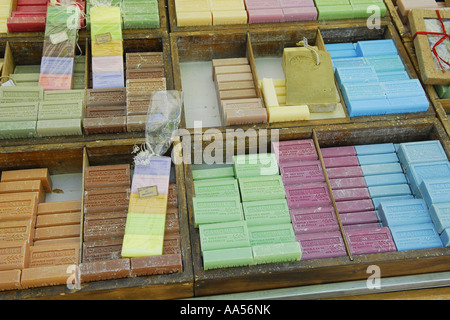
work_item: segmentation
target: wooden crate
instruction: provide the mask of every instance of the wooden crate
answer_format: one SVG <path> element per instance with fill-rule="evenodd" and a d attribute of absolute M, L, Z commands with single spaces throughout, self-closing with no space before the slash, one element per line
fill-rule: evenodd
<path fill-rule="evenodd" d="M 255 84 L 257 84 L 258 77 L 255 59 L 267 57 L 281 58 L 284 47 L 294 47 L 296 43 L 306 37 L 310 45 L 316 45 L 320 48 L 324 48 L 324 44 L 330 43 L 353 42 L 361 40 L 392 39 L 396 45 L 406 69 L 411 78 L 418 78 L 418 75 L 398 34 L 392 24 L 382 22 L 380 28 L 368 29 L 365 23 L 346 25 L 340 24 L 314 25 L 298 27 L 291 27 L 264 29 L 253 30 L 239 29 L 215 31 L 214 33 L 201 31 L 183 32 L 174 32 L 170 34 L 170 38 L 172 54 L 172 62 L 174 73 L 174 86 L 176 90 L 183 90 L 182 83 L 181 64 L 188 62 L 208 62 L 215 58 L 245 57 L 249 59 L 254 77 Z M 341 101 L 344 107 L 345 118 L 286 122 L 241 126 L 244 130 L 248 128 L 280 128 L 341 123 L 383 121 L 397 119 L 403 119 L 427 117 L 434 117 L 435 113 L 431 104 L 427 112 L 373 116 L 349 117 L 341 95 Z M 192 119 L 200 120 L 204 113 L 203 106 L 199 104 L 194 113 L 188 115 L 191 121 L 186 121 L 186 103 L 182 117 L 181 128 L 188 128 L 192 134 Z M 212 125 L 223 131 L 228 127 Z M 205 94 L 199 87 L 198 94 Z M 258 96 L 263 96 L 258 89 Z M 207 125 L 203 127 L 212 127 Z"/>
<path fill-rule="evenodd" d="M 282 264 L 271 264 L 210 270 L 204 271 L 203 267 L 198 228 L 194 227 L 192 198 L 194 194 L 191 164 L 185 165 L 187 199 L 195 281 L 195 295 L 200 296 L 250 291 L 258 290 L 366 279 L 371 275 L 367 273 L 367 268 L 373 264 L 380 267 L 382 277 L 386 277 L 430 273 L 450 270 L 450 247 L 363 255 L 349 255 L 345 257 L 309 260 Z M 427 140 L 439 140 L 443 146 L 447 155 L 450 155 L 450 139 L 437 118 L 423 118 L 421 119 L 395 120 L 375 122 L 368 124 L 363 123 L 341 124 L 311 127 L 285 128 L 279 130 L 279 140 L 314 139 L 320 147 L 345 146 L 382 143 L 396 143 Z M 211 140 L 203 139 L 196 142 L 202 144 L 202 151 L 206 148 Z M 227 142 L 225 147 L 236 147 L 235 142 Z M 248 141 L 244 136 L 246 150 L 248 154 Z M 267 150 L 270 150 L 270 138 L 267 138 Z"/>
<path fill-rule="evenodd" d="M 182 165 L 177 165 L 171 169 L 175 171 L 178 196 L 178 203 L 183 267 L 183 271 L 179 273 L 128 278 L 82 283 L 80 289 L 69 290 L 65 285 L 53 286 L 21 290 L 0 292 L 0 299 L 4 300 L 15 299 L 127 299 L 164 299 L 185 298 L 193 296 L 193 276 L 190 241 L 187 219 L 187 210 L 185 194 L 184 169 Z M 44 167 L 48 167 L 51 174 L 83 173 L 87 165 L 101 165 L 110 164 L 133 163 L 133 156 L 132 151 L 136 145 L 140 146 L 145 140 L 129 139 L 131 140 L 96 141 L 85 144 L 79 143 L 56 144 L 47 146 L 37 145 L 19 148 L 13 147 L 0 147 L 0 169 L 7 170 Z"/>
<path fill-rule="evenodd" d="M 397 0 L 384 0 L 386 6 L 391 18 L 392 22 L 398 31 L 399 34 L 404 42 L 412 41 L 412 36 L 410 32 L 409 25 L 408 25 L 403 22 L 399 13 L 397 10 Z"/>

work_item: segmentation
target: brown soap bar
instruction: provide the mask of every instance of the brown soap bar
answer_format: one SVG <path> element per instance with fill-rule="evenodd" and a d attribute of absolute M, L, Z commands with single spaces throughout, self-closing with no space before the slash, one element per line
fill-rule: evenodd
<path fill-rule="evenodd" d="M 71 58 L 75 56 L 75 41 L 67 40 L 57 43 L 53 43 L 49 40 L 44 40 L 43 51 L 42 56 L 48 57 L 52 57 Z"/>
<path fill-rule="evenodd" d="M 87 118 L 83 119 L 83 129 L 85 134 L 92 134 L 113 133 L 117 133 L 126 132 L 126 116 L 120 116 L 118 117 L 96 118 Z"/>
<path fill-rule="evenodd" d="M 90 262 L 84 262 L 80 264 L 80 278 L 82 283 L 87 282 L 103 280 L 124 278 L 130 275 L 130 259 L 113 259 L 115 260 L 110 260 Z"/>
<path fill-rule="evenodd" d="M 150 96 L 152 92 L 157 91 L 165 91 L 167 87 L 166 86 L 166 78 L 153 78 L 151 79 L 127 79 L 126 84 L 127 96 L 131 97 L 140 96 Z"/>
<path fill-rule="evenodd" d="M 84 219 L 85 221 L 96 220 L 114 219 L 121 218 L 126 218 L 128 212 L 126 211 L 123 211 L 119 212 L 102 212 L 91 214 L 85 215 Z"/>
<path fill-rule="evenodd" d="M 29 245 L 28 241 L 10 241 L 6 242 L 0 243 L 0 270 L 22 269 L 28 267 L 29 249 Z"/>
<path fill-rule="evenodd" d="M 237 125 L 248 124 L 267 123 L 267 112 L 265 108 L 241 108 L 229 107 L 224 111 L 225 115 L 224 123 L 227 125 Z"/>
<path fill-rule="evenodd" d="M 262 102 L 260 98 L 253 98 L 251 99 L 242 99 L 230 100 L 222 101 L 221 103 L 222 109 L 226 109 L 228 107 L 250 108 L 263 108 L 263 106 Z"/>
<path fill-rule="evenodd" d="M 125 87 L 121 88 L 96 89 L 86 89 L 86 106 L 113 106 L 113 105 L 117 106 L 121 106 L 126 105 L 126 88 Z"/>
<path fill-rule="evenodd" d="M 121 187 L 119 188 L 110 188 L 90 190 L 85 190 L 85 197 L 84 210 L 85 214 L 96 213 L 120 212 L 127 211 L 129 203 L 130 195 L 130 188 Z"/>
<path fill-rule="evenodd" d="M 21 285 L 24 289 L 36 287 L 52 286 L 57 285 L 65 285 L 70 277 L 73 264 L 67 265 L 48 266 L 38 267 L 26 268 L 22 270 Z"/>
<path fill-rule="evenodd" d="M 246 99 L 257 98 L 257 94 L 255 89 L 251 89 L 245 89 L 218 91 L 219 99 L 222 100 L 229 100 L 242 99 Z"/>
<path fill-rule="evenodd" d="M 127 69 L 126 74 L 126 79 L 140 79 L 157 78 L 161 78 L 165 77 L 165 74 L 164 67 L 150 67 L 152 68 L 138 69 Z"/>
<path fill-rule="evenodd" d="M 21 270 L 19 269 L 15 269 L 13 270 L 8 270 L 0 271 L 0 291 L 14 290 L 21 289 L 21 282 L 20 284 L 21 276 Z"/>
<path fill-rule="evenodd" d="M 45 202 L 46 193 L 45 192 L 41 180 L 26 180 L 24 181 L 16 181 L 4 182 L 0 182 L 0 193 L 7 193 L 30 192 L 38 192 L 38 198 L 39 202 Z"/>
<path fill-rule="evenodd" d="M 35 180 L 41 180 L 43 187 L 46 192 L 52 192 L 52 183 L 51 178 L 49 172 L 47 168 L 38 168 L 36 169 L 28 169 L 18 170 L 4 171 L 2 172 L 1 181 L 4 182 L 12 181 Z"/>
<path fill-rule="evenodd" d="M 232 82 L 239 81 L 253 81 L 253 77 L 252 73 L 231 73 L 233 74 L 228 74 L 216 75 L 216 82 L 218 83 L 225 82 L 229 82 L 234 81 Z"/>
<path fill-rule="evenodd" d="M 31 219 L 34 223 L 36 216 L 38 208 L 38 202 L 36 194 L 32 193 L 13 193 L 9 194 L 0 194 L 0 221 L 7 221 L 16 220 Z"/>
<path fill-rule="evenodd" d="M 86 118 L 93 118 L 112 117 L 116 117 L 125 116 L 126 114 L 126 107 L 127 106 L 124 105 L 120 106 L 94 106 L 86 107 Z"/>
<path fill-rule="evenodd" d="M 131 258 L 131 276 L 140 276 L 160 274 L 167 274 L 171 273 L 182 272 L 182 259 L 181 254 L 170 254 L 166 255 L 152 256 L 145 257 L 141 257 Z"/>
<path fill-rule="evenodd" d="M 228 90 L 250 89 L 255 89 L 255 86 L 253 81 L 238 81 L 234 82 L 227 82 L 217 83 L 217 90 L 221 91 Z"/>
<path fill-rule="evenodd" d="M 178 208 L 168 208 L 166 214 L 165 234 L 172 233 L 176 233 L 180 231 L 179 224 L 179 219 Z"/>
<path fill-rule="evenodd" d="M 43 245 L 59 245 L 64 244 L 75 243 L 80 244 L 81 242 L 81 238 L 79 235 L 78 237 L 60 238 L 55 239 L 35 240 L 33 243 L 34 246 Z"/>
<path fill-rule="evenodd" d="M 226 58 L 222 59 L 212 59 L 212 64 L 214 68 L 222 66 L 226 66 L 241 65 L 249 64 L 249 62 L 247 58 Z"/>
<path fill-rule="evenodd" d="M 130 164 L 120 164 L 118 165 L 91 166 L 86 168 L 85 173 L 85 182 L 84 186 L 85 190 L 100 188 L 117 187 L 130 187 Z"/>
<path fill-rule="evenodd" d="M 32 220 L 28 219 L 29 220 L 8 221 L 0 222 L 0 242 L 7 241 L 27 241 L 31 244 L 34 234 L 34 224 Z"/>
<path fill-rule="evenodd" d="M 125 230 L 126 218 L 112 218 L 114 219 L 90 220 L 86 220 L 84 224 L 84 241 L 99 240 L 117 238 L 123 238 Z"/>
<path fill-rule="evenodd" d="M 251 73 L 251 70 L 250 65 L 246 64 L 242 64 L 244 65 L 232 65 L 220 66 L 216 66 L 214 69 L 214 73 L 217 75 L 227 74 L 240 73 Z"/>
<path fill-rule="evenodd" d="M 78 226 L 81 222 L 81 211 L 77 212 L 61 213 L 49 215 L 38 215 L 37 214 L 35 228 L 59 226 L 78 224 Z"/>
<path fill-rule="evenodd" d="M 123 240 L 123 236 L 122 238 L 102 240 L 86 241 L 83 244 L 83 262 L 101 261 L 106 260 L 120 259 Z"/>
<path fill-rule="evenodd" d="M 35 229 L 34 240 L 45 240 L 50 239 L 67 238 L 76 237 L 80 236 L 81 232 L 80 222 L 77 224 L 67 225 L 63 225 L 47 227 L 39 227 Z"/>
<path fill-rule="evenodd" d="M 151 101 L 151 97 L 150 96 L 146 97 L 145 96 L 143 97 L 127 97 L 127 114 L 128 116 L 133 115 L 147 115 L 149 107 Z"/>
<path fill-rule="evenodd" d="M 126 53 L 126 67 L 129 71 L 129 69 L 142 69 L 154 67 L 164 67 L 164 61 L 162 52 L 143 52 L 141 53 Z"/>
<path fill-rule="evenodd" d="M 164 236 L 163 249 L 163 255 L 170 254 L 177 254 L 181 253 L 181 238 L 180 234 L 176 233 L 170 233 L 172 234 L 167 234 Z"/>
<path fill-rule="evenodd" d="M 29 267 L 52 266 L 59 265 L 78 264 L 80 257 L 80 244 L 68 243 L 69 244 L 49 245 L 30 246 Z"/>
<path fill-rule="evenodd" d="M 74 200 L 70 201 L 66 201 L 52 202 L 40 203 L 38 206 L 38 215 L 54 214 L 58 213 L 77 212 L 81 212 L 81 201 L 79 200 Z"/>
<path fill-rule="evenodd" d="M 147 122 L 147 115 L 135 115 L 131 116 L 127 116 L 127 132 L 140 132 L 145 131 L 146 126 Z"/>
<path fill-rule="evenodd" d="M 178 200 L 177 185 L 175 184 L 169 184 L 168 197 L 168 201 L 167 208 L 178 208 Z"/>

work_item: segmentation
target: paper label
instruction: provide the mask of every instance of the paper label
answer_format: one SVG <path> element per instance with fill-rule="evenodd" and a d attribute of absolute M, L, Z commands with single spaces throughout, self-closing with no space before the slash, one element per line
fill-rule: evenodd
<path fill-rule="evenodd" d="M 144 198 L 153 197 L 158 195 L 158 189 L 156 185 L 152 186 L 150 186 L 139 188 L 137 189 L 139 198 Z"/>
<path fill-rule="evenodd" d="M 99 34 L 95 35 L 95 39 L 97 44 L 104 44 L 108 43 L 112 41 L 112 38 L 111 33 L 107 32 L 109 33 Z"/>
<path fill-rule="evenodd" d="M 55 45 L 65 41 L 68 40 L 68 36 L 66 31 L 61 31 L 61 32 L 53 34 L 51 34 L 49 38 L 50 38 L 51 43 Z"/>

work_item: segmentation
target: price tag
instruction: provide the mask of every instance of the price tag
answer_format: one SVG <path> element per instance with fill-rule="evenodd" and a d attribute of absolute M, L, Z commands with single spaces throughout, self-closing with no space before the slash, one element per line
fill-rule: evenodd
<path fill-rule="evenodd" d="M 158 195 L 158 190 L 156 185 L 152 186 L 142 187 L 137 189 L 139 198 L 144 198 L 153 197 Z"/>
<path fill-rule="evenodd" d="M 49 38 L 50 38 L 51 43 L 55 45 L 65 41 L 68 40 L 68 36 L 65 30 L 54 34 L 51 34 Z"/>
<path fill-rule="evenodd" d="M 112 41 L 112 38 L 111 33 L 107 32 L 109 33 L 100 34 L 96 35 L 95 38 L 97 44 L 104 44 L 108 43 Z"/>

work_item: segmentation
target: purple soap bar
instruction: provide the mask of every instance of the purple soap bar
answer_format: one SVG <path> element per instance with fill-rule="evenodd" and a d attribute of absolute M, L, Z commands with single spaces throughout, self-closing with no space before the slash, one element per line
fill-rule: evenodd
<path fill-rule="evenodd" d="M 291 220 L 295 234 L 313 233 L 318 232 L 339 231 L 339 225 L 336 216 L 335 212 L 332 206 L 325 207 L 316 207 L 296 209 L 290 209 Z"/>
<path fill-rule="evenodd" d="M 332 202 L 329 194 L 327 184 L 325 183 L 317 183 L 315 184 L 293 185 L 289 185 L 285 186 L 286 198 L 287 199 L 289 208 L 315 207 L 320 206 L 324 206 L 331 205 Z"/>
<path fill-rule="evenodd" d="M 353 178 L 347 178 L 329 179 L 330 185 L 333 190 L 343 189 L 354 188 L 362 188 L 366 187 L 366 182 L 364 178 L 365 177 L 357 177 Z"/>
<path fill-rule="evenodd" d="M 315 7 L 315 5 L 314 0 L 279 0 L 279 1 L 281 8 L 289 8 L 308 7 Z"/>
<path fill-rule="evenodd" d="M 358 177 L 363 177 L 363 174 L 361 169 L 360 166 L 351 166 L 353 167 L 348 167 L 328 168 L 326 169 L 328 176 L 329 179 L 343 178 Z"/>
<path fill-rule="evenodd" d="M 347 213 L 358 212 L 371 211 L 375 209 L 372 200 L 368 199 L 363 199 L 365 200 L 344 201 L 336 202 L 336 205 L 339 213 Z"/>
<path fill-rule="evenodd" d="M 355 156 L 342 156 L 340 157 L 331 157 L 323 158 L 324 164 L 326 168 L 330 168 L 345 167 L 359 166 L 359 162 L 357 157 Z"/>
<path fill-rule="evenodd" d="M 283 8 L 282 10 L 284 18 L 284 22 L 306 21 L 313 21 L 317 20 L 318 13 L 316 8 L 314 7 L 299 7 L 297 8 Z"/>
<path fill-rule="evenodd" d="M 70 57 L 48 57 L 44 56 L 41 58 L 40 73 L 43 74 L 58 74 L 69 75 L 73 74 L 74 62 L 74 58 Z"/>
<path fill-rule="evenodd" d="M 302 140 L 294 140 L 288 141 L 272 142 L 272 151 L 276 156 L 279 163 L 284 162 L 290 161 L 311 160 L 318 160 L 318 157 L 314 143 L 312 139 L 306 139 Z"/>
<path fill-rule="evenodd" d="M 308 234 L 296 235 L 296 240 L 300 243 L 302 250 L 302 260 L 339 257 L 347 255 L 344 242 L 340 232 L 326 232 L 322 233 L 312 233 Z"/>
<path fill-rule="evenodd" d="M 275 9 L 280 8 L 280 4 L 279 0 L 245 0 L 245 3 L 247 10 L 260 9 Z"/>
<path fill-rule="evenodd" d="M 284 162 L 280 163 L 280 173 L 281 173 L 284 185 L 295 184 L 300 184 L 316 182 L 321 182 L 325 181 L 324 175 L 320 161 L 293 161 L 291 162 Z"/>
<path fill-rule="evenodd" d="M 346 235 L 347 239 L 350 249 L 351 253 L 355 255 L 387 252 L 396 251 L 396 247 L 393 241 L 390 231 L 388 227 L 381 227 L 383 228 L 364 229 L 346 230 Z"/>
<path fill-rule="evenodd" d="M 364 223 L 362 224 L 357 224 L 347 225 L 343 226 L 345 232 L 349 230 L 355 230 L 368 229 L 379 228 L 383 226 L 379 223 Z"/>
<path fill-rule="evenodd" d="M 341 147 L 333 147 L 321 148 L 321 153 L 323 158 L 333 157 L 352 156 L 356 156 L 356 151 L 354 146 L 345 146 Z"/>
<path fill-rule="evenodd" d="M 271 9 L 256 9 L 248 10 L 248 24 L 263 23 L 273 23 L 282 22 L 284 21 L 284 17 L 283 12 L 281 8 L 275 8 Z"/>
<path fill-rule="evenodd" d="M 377 211 L 371 210 L 373 211 L 358 212 L 344 213 L 340 213 L 340 218 L 343 225 L 366 224 L 379 222 L 378 216 L 376 212 Z"/>
<path fill-rule="evenodd" d="M 149 164 L 143 165 L 144 164 L 139 164 L 135 165 L 134 174 L 145 175 L 170 175 L 171 162 L 171 158 L 169 157 L 159 157 L 155 156 L 150 159 Z"/>
<path fill-rule="evenodd" d="M 350 189 L 343 189 L 333 190 L 333 196 L 334 194 L 335 201 L 348 201 L 366 199 L 370 199 L 370 195 L 368 189 L 366 188 L 354 188 Z"/>

